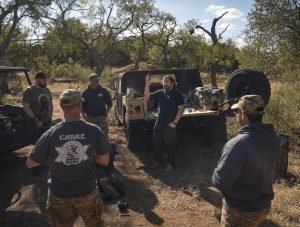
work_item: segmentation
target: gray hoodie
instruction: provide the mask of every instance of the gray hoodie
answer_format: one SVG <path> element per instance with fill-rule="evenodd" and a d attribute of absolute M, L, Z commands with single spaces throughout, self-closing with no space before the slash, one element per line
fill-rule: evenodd
<path fill-rule="evenodd" d="M 272 186 L 275 176 L 275 168 L 280 147 L 278 138 L 272 124 L 255 123 L 241 128 L 236 137 L 227 142 L 223 148 L 222 155 L 214 172 L 212 179 L 213 185 L 220 190 L 226 201 L 230 205 L 236 208 L 246 211 L 258 211 L 270 205 L 271 201 L 274 197 Z"/>

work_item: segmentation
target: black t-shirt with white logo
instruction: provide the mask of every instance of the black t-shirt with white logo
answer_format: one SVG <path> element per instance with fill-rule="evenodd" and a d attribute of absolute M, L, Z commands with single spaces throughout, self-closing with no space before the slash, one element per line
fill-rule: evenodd
<path fill-rule="evenodd" d="M 178 110 L 178 106 L 183 105 L 184 103 L 182 95 L 179 91 L 174 88 L 170 91 L 167 91 L 163 89 L 160 89 L 150 94 L 150 99 L 153 100 L 158 103 L 159 107 L 159 113 L 155 128 L 156 127 L 163 127 L 167 126 L 172 122 L 173 122 L 177 114 Z"/>
<path fill-rule="evenodd" d="M 85 195 L 93 191 L 96 187 L 95 178 L 95 154 L 102 155 L 109 151 L 109 145 L 107 140 L 100 128 L 97 126 L 80 120 L 76 121 L 61 122 L 44 133 L 35 146 L 29 156 L 32 160 L 39 163 L 48 165 L 50 174 L 49 183 L 50 190 L 53 195 L 64 198 L 71 197 L 77 197 Z"/>
<path fill-rule="evenodd" d="M 106 112 L 107 107 L 112 107 L 112 102 L 111 97 L 109 93 L 106 89 L 99 85 L 96 89 L 93 89 L 89 86 L 82 94 L 83 102 L 82 107 L 84 111 L 88 116 L 95 117 L 104 116 Z"/>

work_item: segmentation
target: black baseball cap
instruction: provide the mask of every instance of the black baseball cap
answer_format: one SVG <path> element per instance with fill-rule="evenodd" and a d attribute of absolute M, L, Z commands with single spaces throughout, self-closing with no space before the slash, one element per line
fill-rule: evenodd
<path fill-rule="evenodd" d="M 35 74 L 35 79 L 42 79 L 49 78 L 49 75 L 47 73 L 43 72 L 39 72 Z"/>

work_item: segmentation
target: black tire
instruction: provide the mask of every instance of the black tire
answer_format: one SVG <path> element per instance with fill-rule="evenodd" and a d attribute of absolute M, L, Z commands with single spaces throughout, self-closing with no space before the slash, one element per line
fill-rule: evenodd
<path fill-rule="evenodd" d="M 231 105 L 237 102 L 240 97 L 244 95 L 256 94 L 261 96 L 263 99 L 266 105 L 268 104 L 270 98 L 271 92 L 270 84 L 265 74 L 257 70 L 245 68 L 242 68 L 237 70 L 233 72 L 227 82 L 226 87 L 226 96 L 228 100 L 233 100 L 230 102 L 230 106 Z"/>

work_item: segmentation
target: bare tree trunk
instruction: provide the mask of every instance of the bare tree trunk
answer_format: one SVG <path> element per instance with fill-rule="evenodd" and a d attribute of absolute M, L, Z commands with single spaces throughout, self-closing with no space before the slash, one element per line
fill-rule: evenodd
<path fill-rule="evenodd" d="M 229 12 L 228 11 L 224 13 L 219 17 L 215 18 L 214 19 L 212 23 L 211 30 L 209 31 L 202 26 L 201 25 L 197 25 L 196 28 L 199 28 L 209 35 L 212 41 L 212 46 L 218 45 L 219 43 L 219 39 L 221 39 L 222 35 L 227 29 L 229 25 L 229 23 L 226 27 L 218 36 L 216 33 L 216 25 L 219 20 L 225 15 Z M 217 64 L 213 62 L 210 67 L 210 71 L 211 85 L 215 87 L 217 87 L 216 70 Z"/>
<path fill-rule="evenodd" d="M 214 63 L 212 63 L 210 68 L 210 72 L 211 84 L 212 86 L 217 87 L 217 82 L 216 71 L 217 65 Z"/>

